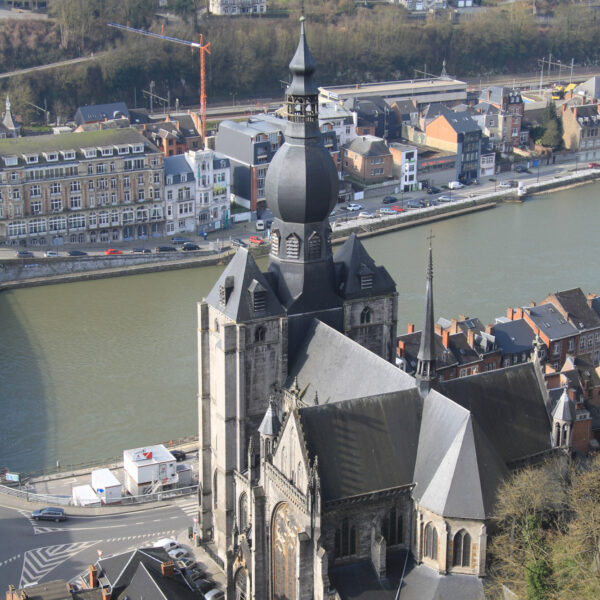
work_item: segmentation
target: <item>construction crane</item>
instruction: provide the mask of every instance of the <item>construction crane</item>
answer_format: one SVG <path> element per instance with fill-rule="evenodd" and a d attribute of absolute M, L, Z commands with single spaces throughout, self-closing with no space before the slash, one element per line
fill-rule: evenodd
<path fill-rule="evenodd" d="M 210 42 L 204 44 L 202 34 L 200 34 L 200 42 L 194 42 L 173 37 L 164 34 L 164 28 L 161 28 L 161 34 L 139 29 L 126 25 L 112 23 L 108 23 L 108 26 L 122 30 L 179 44 L 189 46 L 193 49 L 198 47 L 200 54 L 200 111 L 201 131 L 203 143 L 205 143 L 206 115 L 206 98 L 205 63 L 205 53 L 210 54 Z"/>

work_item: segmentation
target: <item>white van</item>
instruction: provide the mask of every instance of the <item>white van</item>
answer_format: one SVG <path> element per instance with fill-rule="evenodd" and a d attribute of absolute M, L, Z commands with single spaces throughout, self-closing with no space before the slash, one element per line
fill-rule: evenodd
<path fill-rule="evenodd" d="M 448 188 L 452 190 L 457 189 L 463 188 L 464 186 L 465 185 L 458 181 L 452 181 L 448 183 Z"/>
<path fill-rule="evenodd" d="M 265 229 L 265 221 L 261 219 L 257 220 L 255 225 L 256 231 L 264 231 Z"/>

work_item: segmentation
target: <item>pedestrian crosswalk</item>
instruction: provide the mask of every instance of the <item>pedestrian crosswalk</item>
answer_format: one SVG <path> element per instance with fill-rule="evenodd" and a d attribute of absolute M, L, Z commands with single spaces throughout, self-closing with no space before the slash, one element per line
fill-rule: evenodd
<path fill-rule="evenodd" d="M 193 520 L 198 518 L 198 504 L 196 500 L 191 500 L 188 499 L 184 500 L 177 500 L 174 504 L 178 506 L 188 517 Z"/>
<path fill-rule="evenodd" d="M 31 517 L 31 513 L 23 510 L 17 511 L 30 522 L 32 526 L 35 535 L 54 532 L 58 531 L 62 531 L 63 529 L 59 527 L 52 527 L 40 526 L 36 520 Z"/>
<path fill-rule="evenodd" d="M 23 561 L 23 565 L 19 588 L 22 588 L 29 584 L 38 582 L 55 568 L 76 554 L 97 543 L 97 541 L 87 541 L 77 543 L 63 544 L 39 548 L 25 552 Z"/>

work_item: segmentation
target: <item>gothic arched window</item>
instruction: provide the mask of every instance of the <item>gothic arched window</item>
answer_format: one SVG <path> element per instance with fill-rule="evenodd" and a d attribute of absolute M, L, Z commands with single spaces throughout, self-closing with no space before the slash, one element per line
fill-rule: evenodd
<path fill-rule="evenodd" d="M 358 543 L 357 529 L 355 524 L 350 524 L 349 519 L 348 518 L 344 518 L 340 527 L 336 530 L 335 537 L 335 557 L 342 557 L 351 556 L 357 554 Z"/>
<path fill-rule="evenodd" d="M 369 307 L 365 307 L 362 311 L 360 317 L 360 323 L 363 324 L 368 324 L 371 322 L 372 316 L 372 311 Z"/>
<path fill-rule="evenodd" d="M 266 334 L 266 330 L 264 326 L 260 326 L 255 329 L 254 334 L 254 341 L 257 342 L 265 341 Z"/>
<path fill-rule="evenodd" d="M 245 530 L 248 525 L 248 501 L 246 493 L 242 493 L 239 499 L 238 505 L 239 507 L 239 527 L 240 531 Z"/>
<path fill-rule="evenodd" d="M 469 533 L 462 529 L 454 535 L 453 546 L 453 554 L 452 565 L 462 567 L 470 567 L 471 561 L 471 539 Z"/>
<path fill-rule="evenodd" d="M 234 582 L 235 592 L 235 600 L 247 600 L 249 596 L 248 595 L 248 574 L 246 570 L 242 568 L 236 573 Z"/>
<path fill-rule="evenodd" d="M 383 520 L 382 525 L 382 534 L 385 539 L 388 546 L 396 545 L 402 543 L 403 537 L 403 523 L 402 514 L 397 511 L 396 507 L 393 507 L 387 514 Z"/>
<path fill-rule="evenodd" d="M 433 559 L 437 559 L 437 532 L 435 528 L 432 523 L 428 523 L 425 528 L 424 535 L 424 554 L 425 556 Z"/>

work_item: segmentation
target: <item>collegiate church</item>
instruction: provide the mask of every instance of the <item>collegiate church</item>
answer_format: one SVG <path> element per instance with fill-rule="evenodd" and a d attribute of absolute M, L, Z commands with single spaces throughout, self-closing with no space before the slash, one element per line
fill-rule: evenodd
<path fill-rule="evenodd" d="M 337 200 L 338 178 L 332 159 L 321 143 L 318 122 L 318 91 L 313 81 L 315 63 L 307 44 L 302 22 L 299 46 L 289 66 L 293 77 L 286 92 L 287 118 L 285 142 L 273 158 L 266 176 L 266 199 L 274 216 L 269 267 L 262 273 L 247 250 L 240 248 L 198 309 L 200 486 L 199 536 L 227 574 L 227 598 L 262 600 L 385 599 L 416 600 L 484 598 L 487 528 L 498 487 L 512 467 L 552 449 L 549 402 L 539 365 L 535 362 L 443 382 L 436 377 L 431 247 L 427 269 L 425 319 L 415 378 L 394 365 L 397 318 L 397 287 L 383 266 L 377 266 L 354 234 L 333 256 L 328 217 Z"/>

